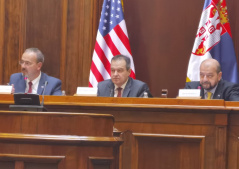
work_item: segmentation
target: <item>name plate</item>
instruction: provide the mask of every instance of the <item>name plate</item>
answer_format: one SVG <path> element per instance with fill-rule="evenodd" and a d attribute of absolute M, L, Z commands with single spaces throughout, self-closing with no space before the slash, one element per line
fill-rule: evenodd
<path fill-rule="evenodd" d="M 81 96 L 97 96 L 97 88 L 85 87 L 77 87 L 77 90 L 76 95 Z"/>
<path fill-rule="evenodd" d="M 194 97 L 198 97 L 196 98 L 200 97 L 200 89 L 179 89 L 179 97 L 189 97 L 187 98 Z"/>
<path fill-rule="evenodd" d="M 8 85 L 0 85 L 0 94 L 11 94 L 12 88 L 12 86 Z"/>

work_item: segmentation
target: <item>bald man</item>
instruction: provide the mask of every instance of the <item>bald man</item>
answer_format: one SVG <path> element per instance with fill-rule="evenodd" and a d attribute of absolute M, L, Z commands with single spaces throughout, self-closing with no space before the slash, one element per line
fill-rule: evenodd
<path fill-rule="evenodd" d="M 223 80 L 222 77 L 221 67 L 218 61 L 214 59 L 206 59 L 201 63 L 200 68 L 200 81 L 195 81 L 186 83 L 185 89 L 196 89 L 201 88 L 201 95 L 202 99 L 223 99 L 226 101 L 239 101 L 239 85 Z"/>

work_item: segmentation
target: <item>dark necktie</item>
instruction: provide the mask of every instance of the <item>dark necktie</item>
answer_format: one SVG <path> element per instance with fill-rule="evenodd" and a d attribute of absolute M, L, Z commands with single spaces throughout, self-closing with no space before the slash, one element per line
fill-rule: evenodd
<path fill-rule="evenodd" d="M 32 81 L 28 82 L 29 88 L 28 92 L 26 93 L 32 93 L 32 82 L 30 82 Z"/>
<path fill-rule="evenodd" d="M 118 90 L 117 98 L 118 97 L 122 97 L 121 94 L 122 88 L 120 87 L 116 89 Z"/>

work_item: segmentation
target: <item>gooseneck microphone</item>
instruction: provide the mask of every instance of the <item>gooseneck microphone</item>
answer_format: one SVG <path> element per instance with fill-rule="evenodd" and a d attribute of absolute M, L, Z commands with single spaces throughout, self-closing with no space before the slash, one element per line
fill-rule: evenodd
<path fill-rule="evenodd" d="M 114 89 L 111 89 L 110 92 L 110 97 L 114 97 Z"/>
<path fill-rule="evenodd" d="M 42 100 L 41 104 L 43 107 L 44 103 L 44 97 L 45 89 L 48 83 L 49 82 L 45 81 L 44 86 L 43 92 L 42 95 Z"/>

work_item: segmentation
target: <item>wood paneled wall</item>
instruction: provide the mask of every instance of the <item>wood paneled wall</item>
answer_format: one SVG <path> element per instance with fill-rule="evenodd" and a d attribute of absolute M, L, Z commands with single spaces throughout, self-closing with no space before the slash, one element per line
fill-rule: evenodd
<path fill-rule="evenodd" d="M 97 32 L 100 14 L 103 0 L 0 0 L 0 83 L 4 84 L 8 83 L 10 74 L 21 71 L 18 62 L 24 50 L 29 47 L 38 47 L 45 55 L 45 62 L 43 67 L 43 71 L 50 75 L 61 79 L 63 84 L 62 89 L 65 90 L 67 95 L 75 94 L 77 86 L 88 86 L 88 81 L 92 55 Z M 141 0 L 124 0 L 124 4 L 125 18 L 136 69 L 136 78 L 146 82 L 149 86 L 154 96 L 159 97 L 162 89 L 168 89 L 169 93 L 169 97 L 174 97 L 178 94 L 178 89 L 184 87 L 188 62 L 193 45 L 203 6 L 204 0 L 175 0 L 171 1 L 161 0 L 153 0 L 149 1 Z M 236 0 L 227 0 L 228 10 L 234 43 L 237 56 L 239 55 L 239 17 L 239 2 Z"/>

